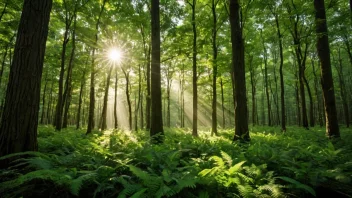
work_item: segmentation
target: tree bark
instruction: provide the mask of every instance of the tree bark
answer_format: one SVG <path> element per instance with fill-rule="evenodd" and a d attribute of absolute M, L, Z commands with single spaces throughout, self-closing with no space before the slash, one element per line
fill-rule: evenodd
<path fill-rule="evenodd" d="M 90 98 L 89 96 L 90 101 L 89 106 L 88 121 L 88 125 L 87 129 L 86 134 L 90 134 L 94 128 L 94 120 L 95 100 L 95 53 L 96 49 L 97 48 L 93 47 L 92 54 L 91 72 L 90 83 Z M 104 0 L 101 7 L 99 15 L 97 20 L 96 27 L 95 42 L 93 46 L 97 46 L 96 45 L 98 41 L 98 34 L 101 17 L 103 12 L 105 8 L 105 3 L 106 5 L 107 0 Z"/>
<path fill-rule="evenodd" d="M 250 55 L 249 60 L 250 79 L 251 84 L 252 98 L 252 123 L 254 127 L 257 123 L 256 122 L 256 117 L 255 119 L 256 113 L 256 88 L 255 73 L 254 73 L 255 71 L 252 63 L 253 61 L 253 57 L 254 56 Z"/>
<path fill-rule="evenodd" d="M 222 114 L 222 128 L 225 128 L 226 123 L 225 122 L 225 114 L 224 99 L 224 95 L 223 80 L 221 76 L 220 81 L 221 94 L 221 98 Z"/>
<path fill-rule="evenodd" d="M 28 151 L 37 151 L 37 141 L 38 111 L 39 111 L 40 95 L 41 81 L 46 43 L 48 32 L 48 26 L 52 4 L 52 0 L 25 0 L 18 29 L 13 62 L 10 70 L 8 86 L 7 87 L 5 104 L 0 129 L 0 157 L 14 153 Z M 0 168 L 6 168 L 11 160 L 2 160 L 0 163 Z"/>
<path fill-rule="evenodd" d="M 117 129 L 118 127 L 117 111 L 117 90 L 118 80 L 117 69 L 115 72 L 115 79 L 114 94 L 114 128 Z"/>
<path fill-rule="evenodd" d="M 151 102 L 152 100 L 151 109 L 151 117 L 150 136 L 153 143 L 159 143 L 163 142 L 164 136 L 162 113 L 161 83 L 160 64 L 160 13 L 159 0 L 151 0 L 151 38 L 152 42 L 151 63 Z"/>
<path fill-rule="evenodd" d="M 239 0 L 230 0 L 230 21 L 231 31 L 232 53 L 232 59 L 234 78 L 234 83 L 236 92 L 235 95 L 235 134 L 233 139 L 234 141 L 239 140 L 249 141 L 250 139 L 248 127 L 248 117 L 246 93 L 245 71 L 244 56 L 244 40 L 242 37 L 242 30 L 240 26 L 240 7 Z"/>
<path fill-rule="evenodd" d="M 263 48 L 264 60 L 264 78 L 265 90 L 267 102 L 268 116 L 268 126 L 272 126 L 271 113 L 271 104 L 269 94 L 269 86 L 268 77 L 267 66 L 268 68 L 267 61 L 267 53 L 264 40 L 262 34 L 262 29 L 260 33 L 261 36 Z"/>
<path fill-rule="evenodd" d="M 314 110 L 314 105 L 311 91 L 308 81 L 304 75 L 304 82 L 307 88 L 308 95 L 309 99 L 310 107 L 309 113 L 310 117 L 309 115 L 310 118 L 309 120 L 310 122 L 310 127 L 314 127 L 315 125 Z"/>
<path fill-rule="evenodd" d="M 338 124 L 335 99 L 334 88 L 332 75 L 330 57 L 330 52 L 328 36 L 328 31 L 327 27 L 324 0 L 314 0 L 314 7 L 316 12 L 315 15 L 316 26 L 317 40 L 317 48 L 318 56 L 320 60 L 321 76 L 321 82 L 323 93 L 324 105 L 326 121 L 326 135 L 330 138 L 336 138 L 340 137 L 340 133 Z"/>
<path fill-rule="evenodd" d="M 321 96 L 319 91 L 318 93 L 318 80 L 315 69 L 314 61 L 312 58 L 312 67 L 314 78 L 314 83 L 315 95 L 317 99 L 317 109 L 318 119 L 320 127 L 324 126 L 323 125 L 323 118 L 322 112 L 321 108 L 322 110 L 321 98 L 320 100 Z"/>
<path fill-rule="evenodd" d="M 85 71 L 83 71 L 81 82 L 80 89 L 79 97 L 79 101 L 77 113 L 76 124 L 76 129 L 79 129 L 80 127 L 81 112 L 82 106 L 82 102 L 83 92 L 85 84 Z"/>
<path fill-rule="evenodd" d="M 127 71 L 127 72 L 123 69 L 121 70 L 123 71 L 126 81 L 126 85 L 125 90 L 128 107 L 129 117 L 129 130 L 132 130 L 132 111 L 130 95 L 130 82 L 129 77 L 130 73 L 129 72 L 131 71 Z"/>
<path fill-rule="evenodd" d="M 192 79 L 193 93 L 193 117 L 192 134 L 194 137 L 198 137 L 198 133 L 197 129 L 198 125 L 197 126 L 198 120 L 198 99 L 197 80 L 197 32 L 195 20 L 196 20 L 195 14 L 196 0 L 192 0 L 192 3 L 191 3 L 187 0 L 188 4 L 191 6 L 192 12 L 192 22 L 193 40 L 192 64 L 193 63 L 192 69 L 193 75 Z"/>
<path fill-rule="evenodd" d="M 102 112 L 102 123 L 100 127 L 101 127 L 101 131 L 105 131 L 103 130 L 107 129 L 107 110 L 109 90 L 110 84 L 110 80 L 113 67 L 113 65 L 111 65 L 109 69 L 106 81 L 106 84 L 104 98 Z"/>
<path fill-rule="evenodd" d="M 283 71 L 283 65 L 284 61 L 283 54 L 283 50 L 282 37 L 280 28 L 279 21 L 277 13 L 273 15 L 275 16 L 275 18 L 277 33 L 279 40 L 280 61 L 279 73 L 280 77 L 280 84 L 281 90 L 280 94 L 281 102 L 281 129 L 284 133 L 286 130 L 286 120 L 285 94 Z"/>
<path fill-rule="evenodd" d="M 217 43 L 217 20 L 216 7 L 219 1 L 217 0 L 212 0 L 212 6 L 211 6 L 213 18 L 212 37 L 213 58 L 213 70 L 212 89 L 213 87 L 212 94 L 212 134 L 218 135 L 217 128 L 217 85 L 216 87 L 217 81 L 217 75 L 218 71 L 217 64 L 218 48 Z"/>
<path fill-rule="evenodd" d="M 42 108 L 41 115 L 40 124 L 44 124 L 44 114 L 45 110 L 44 112 L 45 107 L 45 103 L 46 91 L 48 80 L 48 73 L 46 73 L 45 79 L 44 90 L 43 88 L 42 102 L 42 106 L 41 110 Z"/>
<path fill-rule="evenodd" d="M 149 130 L 151 126 L 151 86 L 151 72 L 151 58 L 150 60 L 151 52 L 151 47 L 148 48 L 148 53 L 147 70 L 147 89 L 146 106 L 146 129 Z"/>

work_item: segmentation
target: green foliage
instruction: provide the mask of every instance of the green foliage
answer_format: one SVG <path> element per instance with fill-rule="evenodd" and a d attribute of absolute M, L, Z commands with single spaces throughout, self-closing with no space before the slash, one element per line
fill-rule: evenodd
<path fill-rule="evenodd" d="M 0 159 L 11 158 L 16 159 L 8 169 L 0 170 L 0 194 L 4 197 L 37 196 L 94 197 L 278 197 L 315 195 L 319 197 L 319 187 L 338 193 L 351 194 L 350 190 L 352 169 L 351 156 L 351 146 L 345 143 L 352 139 L 348 132 L 342 131 L 346 140 L 332 144 L 318 128 L 306 132 L 292 127 L 284 135 L 274 128 L 258 128 L 252 129 L 252 140 L 248 143 L 232 143 L 233 130 L 221 130 L 222 136 L 212 137 L 206 132 L 200 132 L 200 138 L 194 138 L 188 133 L 179 129 L 167 129 L 165 143 L 160 145 L 150 144 L 146 131 L 140 131 L 133 133 L 121 131 L 108 131 L 104 133 L 98 132 L 88 136 L 84 135 L 84 131 L 68 129 L 58 133 L 51 127 L 41 126 L 39 130 L 39 152 L 26 152 L 9 155 Z"/>

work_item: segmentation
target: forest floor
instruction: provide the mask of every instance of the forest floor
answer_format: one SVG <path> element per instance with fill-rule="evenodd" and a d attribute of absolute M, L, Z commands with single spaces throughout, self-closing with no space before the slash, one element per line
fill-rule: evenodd
<path fill-rule="evenodd" d="M 352 131 L 343 127 L 341 133 L 342 139 L 332 142 L 325 137 L 325 128 L 312 128 L 308 130 L 296 127 L 288 127 L 287 133 L 281 133 L 279 128 L 261 127 L 251 127 L 251 141 L 247 143 L 232 143 L 233 129 L 219 131 L 220 137 L 211 137 L 208 129 L 199 132 L 200 138 L 192 138 L 190 129 L 165 128 L 165 143 L 158 145 L 149 144 L 149 135 L 147 131 L 129 132 L 111 130 L 104 133 L 97 131 L 90 135 L 86 136 L 83 130 L 77 130 L 70 128 L 57 132 L 50 126 L 40 126 L 38 136 L 39 152 L 28 152 L 16 154 L 17 159 L 9 169 L 0 170 L 0 197 L 183 197 L 334 197 L 352 197 Z"/>

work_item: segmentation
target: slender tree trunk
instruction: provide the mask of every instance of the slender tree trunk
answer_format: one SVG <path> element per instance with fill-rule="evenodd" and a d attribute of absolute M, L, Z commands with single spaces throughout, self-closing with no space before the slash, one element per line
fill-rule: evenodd
<path fill-rule="evenodd" d="M 223 80 L 221 76 L 220 81 L 221 94 L 221 98 L 222 114 L 222 128 L 225 128 L 225 123 L 226 125 L 225 120 L 225 114 L 224 99 L 224 95 Z"/>
<path fill-rule="evenodd" d="M 300 41 L 296 40 L 295 39 L 295 43 L 297 46 L 295 50 L 298 63 L 299 73 L 299 91 L 300 95 L 302 119 L 302 126 L 307 129 L 308 129 L 308 120 L 307 113 L 305 96 L 304 79 L 305 73 L 304 75 L 305 69 L 305 59 L 304 57 L 302 61 L 302 54 L 301 45 Z M 306 48 L 305 50 L 306 52 L 308 47 L 306 43 Z"/>
<path fill-rule="evenodd" d="M 112 72 L 113 66 L 110 66 L 107 77 L 106 82 L 105 92 L 104 97 L 102 113 L 102 122 L 101 127 L 100 125 L 102 131 L 105 131 L 103 130 L 107 129 L 107 111 L 108 99 L 110 83 L 111 74 Z"/>
<path fill-rule="evenodd" d="M 0 157 L 14 153 L 28 151 L 36 151 L 38 147 L 37 142 L 38 110 L 39 112 L 40 95 L 41 81 L 46 43 L 48 32 L 48 26 L 52 4 L 52 0 L 25 0 L 23 6 L 21 17 L 19 25 L 14 53 L 14 59 L 10 69 L 9 79 L 6 93 L 6 97 L 0 130 Z M 0 169 L 8 166 L 11 160 L 0 160 Z"/>
<path fill-rule="evenodd" d="M 217 43 L 217 20 L 216 7 L 219 1 L 213 0 L 212 1 L 212 11 L 213 19 L 212 38 L 213 58 L 213 71 L 212 88 L 213 86 L 212 95 L 212 134 L 218 135 L 217 128 L 217 85 L 216 87 L 217 81 L 217 72 L 218 74 L 217 63 L 218 50 Z"/>
<path fill-rule="evenodd" d="M 63 101 L 63 85 L 64 81 L 65 63 L 66 49 L 68 41 L 69 41 L 68 35 L 69 31 L 68 19 L 66 17 L 66 28 L 64 33 L 64 37 L 62 45 L 61 60 L 60 72 L 59 77 L 59 87 L 58 98 L 56 107 L 55 122 L 54 124 L 57 131 L 60 131 L 62 127 L 62 121 Z"/>
<path fill-rule="evenodd" d="M 166 95 L 167 99 L 167 120 L 166 118 L 167 122 L 167 127 L 170 127 L 171 126 L 171 122 L 170 118 L 171 120 L 170 111 L 170 95 L 171 83 L 171 79 L 168 77 L 170 77 L 168 74 L 167 85 L 167 97 Z M 169 70 L 168 73 L 170 72 Z"/>
<path fill-rule="evenodd" d="M 324 0 L 314 0 L 316 26 L 317 40 L 317 46 L 318 56 L 320 60 L 321 76 L 321 82 L 323 93 L 325 110 L 326 124 L 326 135 L 330 138 L 336 138 L 340 137 L 340 133 L 337 118 L 336 106 L 332 73 L 331 69 L 330 54 L 328 35 L 328 31 L 327 27 Z"/>
<path fill-rule="evenodd" d="M 115 72 L 115 79 L 114 94 L 114 128 L 117 129 L 118 127 L 117 111 L 117 92 L 118 80 L 117 69 Z"/>
<path fill-rule="evenodd" d="M 71 103 L 72 95 L 72 85 L 69 85 L 68 89 L 67 87 L 67 94 L 65 102 L 64 112 L 63 119 L 63 123 L 62 128 L 67 128 L 68 123 L 69 109 Z"/>
<path fill-rule="evenodd" d="M 130 83 L 129 76 L 130 74 L 128 70 L 127 72 L 123 69 L 121 70 L 123 71 L 126 81 L 126 85 L 125 90 L 128 107 L 129 117 L 129 130 L 132 130 L 132 111 L 130 95 Z"/>
<path fill-rule="evenodd" d="M 314 106 L 311 90 L 308 82 L 305 76 L 304 77 L 304 82 L 307 88 L 308 95 L 310 104 L 310 109 L 309 113 L 310 117 L 310 127 L 314 127 L 315 125 L 314 110 Z"/>
<path fill-rule="evenodd" d="M 192 65 L 193 75 L 192 79 L 193 87 L 193 125 L 192 134 L 194 137 L 198 137 L 197 125 L 198 121 L 198 99 L 197 80 L 197 33 L 196 24 L 195 19 L 196 21 L 195 14 L 196 0 L 192 0 L 192 3 L 191 3 L 187 0 L 188 4 L 191 6 L 192 12 L 192 20 L 193 40 L 193 54 L 192 59 L 193 67 Z"/>
<path fill-rule="evenodd" d="M 255 75 L 253 66 L 252 61 L 253 63 L 253 57 L 254 56 L 250 55 L 249 60 L 250 77 L 251 86 L 252 96 L 252 123 L 254 127 L 257 123 L 256 122 L 256 98 L 256 90 L 255 79 L 254 75 Z"/>
<path fill-rule="evenodd" d="M 48 123 L 52 124 L 52 120 L 50 119 L 51 117 L 50 113 L 51 111 L 52 101 L 53 89 L 54 81 L 52 76 L 51 81 L 50 92 L 49 96 L 49 100 L 47 104 L 46 117 L 45 121 L 46 120 L 45 124 L 50 124 Z"/>
<path fill-rule="evenodd" d="M 46 73 L 45 79 L 44 90 L 43 88 L 42 102 L 42 106 L 41 110 L 42 108 L 41 115 L 40 124 L 44 124 L 44 115 L 45 103 L 46 91 L 48 80 L 48 73 Z"/>
<path fill-rule="evenodd" d="M 72 72 L 74 65 L 74 61 L 76 45 L 76 20 L 77 4 L 75 4 L 75 7 L 73 15 L 73 20 L 74 24 L 72 30 L 72 46 L 70 58 L 68 68 L 65 86 L 65 89 L 63 97 L 63 103 L 61 104 L 65 104 L 65 106 L 63 116 L 63 121 L 62 128 L 67 128 L 68 122 L 68 113 L 71 101 L 72 95 Z"/>
<path fill-rule="evenodd" d="M 152 54 L 151 63 L 151 98 L 152 102 L 151 107 L 151 119 L 150 136 L 153 143 L 159 143 L 163 142 L 164 131 L 163 128 L 162 110 L 161 85 L 160 62 L 160 13 L 159 0 L 151 0 L 151 29 L 152 51 L 151 56 Z"/>
<path fill-rule="evenodd" d="M 341 56 L 340 49 L 338 49 L 339 61 L 339 68 L 337 65 L 336 67 L 338 75 L 340 88 L 340 95 L 342 100 L 344 113 L 345 123 L 347 128 L 349 128 L 349 121 L 350 123 L 349 116 L 349 111 L 347 99 L 346 94 L 346 90 L 344 78 L 343 67 L 342 60 Z"/>
<path fill-rule="evenodd" d="M 83 92 L 85 84 L 85 71 L 83 71 L 81 82 L 80 89 L 79 97 L 79 101 L 77 113 L 76 124 L 76 129 L 79 129 L 80 127 L 81 112 L 82 106 L 82 102 Z"/>
<path fill-rule="evenodd" d="M 277 13 L 273 16 L 275 16 L 275 20 L 276 24 L 277 34 L 279 38 L 279 42 L 280 60 L 280 68 L 279 66 L 280 81 L 281 93 L 280 91 L 281 105 L 281 129 L 284 133 L 286 130 L 286 124 L 285 99 L 285 90 L 284 85 L 283 68 L 283 64 L 284 60 L 283 55 L 283 50 L 282 37 L 280 28 L 279 19 Z"/>
<path fill-rule="evenodd" d="M 271 126 L 272 126 L 271 113 L 271 105 L 269 93 L 269 86 L 268 77 L 267 66 L 268 68 L 267 61 L 267 53 L 264 40 L 262 34 L 262 29 L 261 32 L 261 36 L 263 48 L 264 58 L 264 78 L 265 90 L 267 102 L 268 116 L 268 125 Z"/>
<path fill-rule="evenodd" d="M 301 126 L 301 114 L 300 101 L 299 94 L 299 90 L 298 81 L 295 85 L 295 93 L 297 112 L 297 116 L 298 126 Z"/>
<path fill-rule="evenodd" d="M 138 114 L 139 109 L 140 110 L 142 111 L 142 103 L 143 103 L 141 91 L 142 91 L 142 74 L 141 67 L 143 66 L 139 65 L 139 73 L 138 90 L 138 103 L 136 113 L 136 118 Z M 142 112 L 140 118 L 142 122 L 141 121 L 141 128 L 143 128 L 143 121 L 142 121 L 143 119 L 143 114 Z M 138 127 L 137 121 L 136 120 L 136 130 Z"/>
<path fill-rule="evenodd" d="M 89 106 L 88 121 L 88 125 L 87 129 L 86 134 L 90 134 L 94 128 L 94 120 L 95 100 L 95 53 L 96 49 L 97 48 L 93 47 L 92 54 L 91 72 L 90 83 L 90 98 L 89 96 L 90 101 Z M 105 3 L 106 5 L 107 0 L 103 0 L 103 2 L 100 11 L 99 16 L 97 20 L 96 27 L 95 42 L 94 46 L 97 44 L 98 40 L 98 34 L 101 17 L 103 12 L 105 8 Z"/>
<path fill-rule="evenodd" d="M 146 129 L 149 130 L 150 130 L 151 124 L 151 58 L 150 60 L 151 54 L 151 48 L 149 45 L 148 52 L 147 69 L 147 89 L 146 106 Z"/>
<path fill-rule="evenodd" d="M 235 99 L 235 130 L 234 141 L 239 139 L 249 141 L 250 139 L 248 127 L 248 117 L 246 93 L 245 73 L 244 54 L 244 40 L 242 37 L 242 30 L 240 26 L 240 5 L 239 0 L 230 0 L 230 19 L 231 31 L 232 53 L 232 59 L 234 78 L 234 83 L 236 92 Z"/>

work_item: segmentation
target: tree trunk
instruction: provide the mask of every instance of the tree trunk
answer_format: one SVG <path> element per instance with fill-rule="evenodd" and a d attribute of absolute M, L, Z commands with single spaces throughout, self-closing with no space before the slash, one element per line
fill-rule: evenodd
<path fill-rule="evenodd" d="M 55 129 L 58 131 L 60 131 L 62 127 L 62 121 L 63 101 L 63 85 L 64 81 L 65 63 L 66 47 L 69 40 L 68 38 L 69 26 L 67 23 L 68 19 L 66 17 L 66 28 L 64 33 L 64 37 L 62 45 L 61 60 L 60 72 L 59 79 L 59 88 L 57 104 L 56 106 L 55 121 L 54 126 L 55 124 Z"/>
<path fill-rule="evenodd" d="M 51 81 L 50 92 L 49 96 L 49 100 L 47 104 L 46 116 L 46 120 L 45 124 L 49 124 L 50 123 L 52 124 L 51 116 L 50 112 L 51 114 L 52 98 L 53 91 L 53 87 L 54 81 L 52 76 Z"/>
<path fill-rule="evenodd" d="M 89 106 L 88 121 L 88 125 L 87 129 L 86 134 L 90 134 L 94 128 L 94 120 L 95 100 L 95 53 L 96 49 L 97 48 L 93 47 L 92 54 L 91 72 L 90 83 L 90 98 L 89 96 L 90 101 Z M 97 21 L 96 25 L 95 44 L 92 46 L 96 46 L 96 45 L 98 41 L 98 34 L 101 17 L 103 12 L 105 8 L 105 3 L 106 5 L 107 0 L 104 0 L 101 7 L 99 15 Z"/>
<path fill-rule="evenodd" d="M 217 80 L 217 59 L 218 53 L 217 40 L 217 19 L 216 8 L 217 4 L 219 1 L 212 0 L 212 8 L 211 6 L 213 18 L 212 37 L 213 59 L 213 71 L 212 88 L 213 86 L 212 95 L 212 134 L 218 135 L 217 128 L 217 86 L 216 88 Z"/>
<path fill-rule="evenodd" d="M 198 137 L 197 125 L 198 121 L 198 99 L 197 80 L 197 32 L 195 20 L 196 20 L 195 15 L 196 0 L 192 0 L 194 1 L 191 3 L 187 1 L 191 7 L 192 11 L 192 21 L 193 41 L 193 50 L 192 55 L 193 53 L 192 59 L 193 67 L 192 65 L 193 75 L 192 79 L 193 87 L 193 123 L 192 134 L 194 137 Z"/>
<path fill-rule="evenodd" d="M 297 112 L 297 116 L 298 126 L 301 126 L 301 112 L 300 103 L 299 92 L 299 88 L 298 83 L 299 82 L 295 83 L 295 93 Z"/>
<path fill-rule="evenodd" d="M 72 93 L 72 85 L 69 85 L 67 89 L 67 94 L 65 102 L 64 110 L 63 121 L 62 128 L 67 128 L 68 122 L 68 118 L 69 108 L 71 103 Z"/>
<path fill-rule="evenodd" d="M 83 75 L 82 76 L 80 88 L 79 99 L 78 109 L 77 112 L 76 129 L 79 129 L 80 127 L 81 112 L 82 106 L 82 102 L 83 92 L 85 84 L 85 71 L 83 71 Z"/>
<path fill-rule="evenodd" d="M 114 90 L 115 88 L 114 93 L 114 128 L 117 129 L 118 127 L 117 111 L 117 92 L 118 78 L 117 71 L 116 69 L 115 76 L 115 83 Z"/>
<path fill-rule="evenodd" d="M 268 126 L 272 126 L 271 113 L 271 104 L 269 94 L 269 86 L 268 77 L 267 66 L 268 68 L 267 61 L 267 53 L 263 37 L 262 36 L 262 29 L 261 31 L 261 36 L 263 48 L 264 60 L 264 80 L 266 97 L 267 101 L 268 117 Z"/>
<path fill-rule="evenodd" d="M 305 76 L 304 77 L 304 81 L 307 88 L 308 95 L 310 104 L 310 109 L 309 113 L 310 117 L 310 127 L 314 127 L 315 125 L 314 110 L 314 106 L 311 90 L 308 82 Z"/>
<path fill-rule="evenodd" d="M 170 77 L 168 74 L 167 83 L 167 97 L 166 95 L 167 99 L 167 119 L 166 117 L 167 123 L 167 127 L 170 127 L 171 126 L 171 122 L 170 118 L 171 120 L 170 111 L 170 97 L 171 81 Z M 168 73 L 170 72 L 169 70 Z"/>
<path fill-rule="evenodd" d="M 254 127 L 257 123 L 256 122 L 256 117 L 255 119 L 256 113 L 256 87 L 255 83 L 256 84 L 254 75 L 255 75 L 253 66 L 252 61 L 253 63 L 253 57 L 254 56 L 250 55 L 249 60 L 250 79 L 251 84 L 252 98 L 252 123 Z"/>
<path fill-rule="evenodd" d="M 244 56 L 244 40 L 242 37 L 242 30 L 240 26 L 240 5 L 238 0 L 230 0 L 230 19 L 231 31 L 232 53 L 232 59 L 234 78 L 234 83 L 236 92 L 235 99 L 235 130 L 234 141 L 239 139 L 249 141 L 250 139 L 248 127 L 248 117 L 246 93 L 245 71 Z"/>
<path fill-rule="evenodd" d="M 332 73 L 331 69 L 330 54 L 328 35 L 328 31 L 327 27 L 324 0 L 314 0 L 314 5 L 316 13 L 315 14 L 316 27 L 317 39 L 317 50 L 320 61 L 321 75 L 321 82 L 323 93 L 324 103 L 325 107 L 326 127 L 326 135 L 330 138 L 336 138 L 340 137 L 340 133 L 337 118 L 336 106 Z"/>
<path fill-rule="evenodd" d="M 320 98 L 321 96 L 319 92 L 318 91 L 318 79 L 316 73 L 314 64 L 314 60 L 312 58 L 312 67 L 314 78 L 314 83 L 315 95 L 317 99 L 317 109 L 318 119 L 320 127 L 324 126 L 323 125 L 323 120 L 322 109 L 321 111 L 322 107 L 320 106 L 322 106 Z"/>
<path fill-rule="evenodd" d="M 281 102 L 281 129 L 284 133 L 286 130 L 286 116 L 285 107 L 285 93 L 284 82 L 283 69 L 283 65 L 284 61 L 283 54 L 282 36 L 281 34 L 278 16 L 279 15 L 275 14 L 275 18 L 276 24 L 277 32 L 279 39 L 280 60 L 279 75 L 280 73 L 280 84 L 281 90 L 280 94 Z"/>
<path fill-rule="evenodd" d="M 48 80 L 48 73 L 46 73 L 44 88 L 42 98 L 42 106 L 41 110 L 42 108 L 41 115 L 40 124 L 44 124 L 44 111 L 45 103 L 46 91 Z"/>
<path fill-rule="evenodd" d="M 150 130 L 151 124 L 151 81 L 150 83 L 151 79 L 151 60 L 150 58 L 151 54 L 151 48 L 149 45 L 148 52 L 147 70 L 147 89 L 146 106 L 146 129 L 149 130 Z"/>
<path fill-rule="evenodd" d="M 222 114 L 222 128 L 225 128 L 225 123 L 226 125 L 225 120 L 225 114 L 224 99 L 224 95 L 223 80 L 221 76 L 220 81 L 221 94 L 221 98 Z"/>
<path fill-rule="evenodd" d="M 343 67 L 341 55 L 340 51 L 340 47 L 338 50 L 339 60 L 339 68 L 337 65 L 336 67 L 338 75 L 340 88 L 340 95 L 342 100 L 344 113 L 345 123 L 347 128 L 349 128 L 349 111 L 347 99 L 346 94 L 346 90 L 344 78 Z"/>
<path fill-rule="evenodd" d="M 46 43 L 48 32 L 48 26 L 52 4 L 52 0 L 24 0 L 23 9 L 19 25 L 14 53 L 13 63 L 10 69 L 9 79 L 6 93 L 6 97 L 0 130 L 0 157 L 14 153 L 28 151 L 37 151 L 37 140 L 38 112 L 39 111 L 40 95 L 41 81 Z M 0 168 L 6 168 L 11 160 L 2 160 L 0 163 Z"/>
<path fill-rule="evenodd" d="M 106 84 L 104 97 L 102 113 L 102 123 L 100 127 L 101 127 L 101 131 L 105 131 L 103 130 L 107 129 L 107 110 L 109 90 L 110 84 L 110 80 L 113 67 L 113 65 L 111 65 L 109 69 L 106 81 Z"/>
<path fill-rule="evenodd" d="M 67 128 L 68 122 L 68 113 L 71 101 L 72 95 L 72 72 L 74 65 L 74 61 L 76 45 L 76 32 L 75 34 L 76 28 L 76 18 L 77 4 L 75 4 L 75 7 L 73 15 L 73 21 L 74 23 L 72 31 L 72 46 L 70 58 L 68 67 L 66 81 L 65 85 L 65 89 L 63 97 L 63 103 L 61 104 L 65 104 L 64 114 L 62 128 Z"/>
<path fill-rule="evenodd" d="M 128 107 L 129 117 L 129 130 L 132 130 L 132 111 L 130 95 L 130 89 L 129 89 L 130 87 L 129 74 L 130 76 L 129 72 L 131 71 L 127 71 L 127 72 L 123 69 L 121 70 L 123 71 L 126 81 L 126 85 L 125 90 Z"/>
<path fill-rule="evenodd" d="M 151 119 L 150 136 L 153 143 L 159 143 L 163 142 L 164 131 L 163 128 L 162 109 L 161 86 L 160 62 L 160 13 L 159 0 L 151 0 L 151 31 L 152 49 L 151 56 L 152 54 L 151 63 L 151 102 L 152 100 L 151 109 Z"/>

